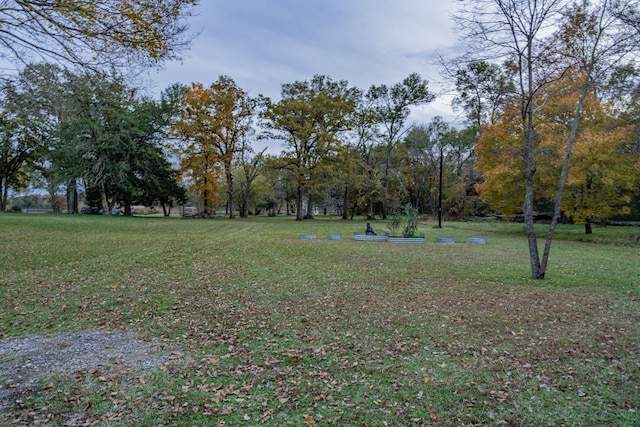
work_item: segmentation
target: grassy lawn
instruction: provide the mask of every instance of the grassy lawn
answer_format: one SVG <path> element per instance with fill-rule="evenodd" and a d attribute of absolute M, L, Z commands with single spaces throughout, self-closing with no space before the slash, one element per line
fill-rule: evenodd
<path fill-rule="evenodd" d="M 95 379 L 90 373 L 56 374 L 43 380 L 43 389 L 0 416 L 0 423 L 67 425 L 71 419 L 79 425 L 124 426 L 274 425 L 407 426 L 640 426 L 640 248 L 638 228 L 595 228 L 592 236 L 584 236 L 582 226 L 559 226 L 546 281 L 531 281 L 524 225 L 495 223 L 446 223 L 441 231 L 430 222 L 420 224 L 428 243 L 413 245 L 353 241 L 349 236 L 365 227 L 365 222 L 330 219 L 296 222 L 291 217 L 209 220 L 0 214 L 0 338 L 39 334 L 48 335 L 91 328 L 124 329 L 164 343 L 168 364 L 154 371 Z M 486 237 L 486 245 L 465 244 L 465 237 Z M 435 237 L 455 237 L 456 244 L 435 244 Z M 298 240 L 298 233 L 316 233 L 316 240 Z M 344 233 L 345 240 L 325 240 L 328 233 Z M 386 231 L 385 223 L 373 222 L 375 230 Z"/>

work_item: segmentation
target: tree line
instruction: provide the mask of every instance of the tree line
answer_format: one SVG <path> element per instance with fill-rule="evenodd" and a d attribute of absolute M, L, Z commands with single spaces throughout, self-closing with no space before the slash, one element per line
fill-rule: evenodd
<path fill-rule="evenodd" d="M 324 75 L 282 86 L 282 100 L 275 102 L 263 96 L 252 98 L 229 77 L 223 76 L 207 87 L 195 82 L 189 86 L 176 84 L 166 89 L 158 101 L 139 96 L 135 88 L 128 87 L 120 75 L 95 72 L 74 73 L 50 64 L 27 66 L 16 79 L 7 80 L 3 88 L 3 132 L 2 205 L 6 210 L 8 188 L 21 189 L 36 180 L 53 194 L 66 190 L 68 211 L 78 212 L 77 188 L 85 188 L 88 203 L 99 206 L 106 215 L 116 206 L 122 206 L 128 214 L 132 204 L 159 204 L 166 208 L 186 202 L 188 193 L 193 196 L 202 213 L 206 215 L 217 205 L 225 204 L 229 216 L 233 218 L 239 205 L 240 216 L 248 216 L 250 208 L 268 210 L 273 213 L 286 209 L 309 218 L 314 207 L 334 198 L 345 216 L 361 211 L 386 217 L 390 207 L 402 201 L 403 183 L 411 181 L 408 169 L 400 166 L 410 158 L 401 141 L 410 133 L 416 135 L 427 130 L 413 129 L 406 123 L 411 107 L 433 100 L 425 80 L 415 73 L 393 86 L 372 86 L 367 93 Z M 275 144 L 285 147 L 279 157 L 254 150 L 258 144 Z M 413 198 L 417 205 L 428 199 L 420 195 L 421 187 Z"/>
<path fill-rule="evenodd" d="M 36 182 L 53 196 L 65 191 L 69 212 L 78 212 L 78 188 L 85 188 L 88 203 L 100 207 L 106 215 L 119 205 L 129 214 L 132 205 L 162 206 L 168 215 L 172 206 L 186 203 L 190 194 L 203 215 L 222 205 L 230 217 L 258 212 L 295 212 L 297 219 L 310 218 L 315 206 L 338 208 L 345 219 L 356 214 L 384 218 L 408 201 L 422 213 L 457 219 L 501 213 L 510 215 L 522 212 L 523 181 L 513 80 L 510 69 L 478 60 L 455 72 L 456 106 L 467 114 L 467 127 L 455 128 L 438 116 L 425 124 L 407 123 L 411 108 L 434 100 L 426 81 L 416 73 L 391 86 L 375 85 L 365 91 L 325 76 L 283 85 L 280 101 L 250 96 L 226 75 L 208 86 L 175 84 L 164 91 L 158 101 L 141 96 L 118 75 L 92 72 L 77 74 L 51 64 L 27 66 L 16 80 L 7 80 L 2 89 L 2 207 L 7 209 L 7 188 L 21 189 Z M 637 154 L 637 142 L 632 118 L 634 103 L 615 107 L 595 90 L 586 97 L 577 153 L 574 159 L 563 212 L 567 218 L 587 224 L 591 218 L 606 218 L 627 213 L 638 192 Z M 547 101 L 540 113 L 547 115 L 537 134 L 541 144 L 539 168 L 544 171 L 536 187 L 550 195 L 557 176 L 561 138 L 570 118 L 567 112 L 575 101 L 578 76 L 569 74 L 545 88 Z M 536 203 L 537 210 L 548 210 L 548 195 Z M 268 145 L 283 149 L 279 155 L 265 154 Z"/>

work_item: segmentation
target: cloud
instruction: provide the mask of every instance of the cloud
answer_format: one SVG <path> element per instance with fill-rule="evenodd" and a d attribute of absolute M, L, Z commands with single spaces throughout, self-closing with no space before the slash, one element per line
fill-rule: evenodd
<path fill-rule="evenodd" d="M 413 72 L 417 72 L 430 81 L 433 92 L 439 92 L 440 78 L 437 64 L 438 52 L 447 52 L 456 48 L 456 38 L 451 29 L 454 0 L 432 1 L 414 0 L 203 0 L 191 25 L 200 35 L 182 62 L 168 63 L 163 71 L 151 74 L 150 78 L 157 82 L 157 92 L 175 82 L 186 84 L 197 81 L 207 85 L 215 81 L 219 75 L 228 75 L 253 96 L 260 94 L 279 99 L 281 84 L 300 80 L 307 80 L 317 74 L 327 75 L 336 80 L 344 80 L 365 90 L 373 84 L 394 84 Z M 450 115 L 445 100 L 436 100 L 435 114 Z"/>

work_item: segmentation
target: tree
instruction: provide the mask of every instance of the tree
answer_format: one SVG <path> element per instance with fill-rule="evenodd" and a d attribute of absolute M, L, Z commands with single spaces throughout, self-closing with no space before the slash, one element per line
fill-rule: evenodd
<path fill-rule="evenodd" d="M 387 218 L 389 206 L 389 189 L 391 173 L 391 165 L 392 153 L 397 144 L 401 141 L 410 129 L 406 125 L 406 121 L 410 113 L 410 107 L 424 104 L 433 101 L 434 95 L 428 91 L 428 82 L 416 73 L 412 73 L 401 82 L 389 87 L 383 84 L 378 86 L 374 85 L 368 91 L 367 96 L 373 103 L 373 110 L 382 129 L 382 138 L 383 144 L 386 148 L 386 161 L 384 171 L 384 191 L 382 217 Z"/>
<path fill-rule="evenodd" d="M 380 136 L 379 127 L 379 118 L 376 108 L 376 100 L 365 94 L 360 94 L 357 99 L 352 140 L 352 144 L 361 157 L 362 171 L 365 177 L 365 181 L 352 188 L 354 204 L 352 208 L 352 218 L 358 204 L 366 206 L 366 215 L 368 220 L 374 219 L 374 205 L 383 193 L 383 180 L 380 175 L 381 168 L 379 156 L 375 155 Z M 355 168 L 356 174 L 359 169 Z"/>
<path fill-rule="evenodd" d="M 203 172 L 203 183 L 212 182 L 206 179 L 206 173 L 209 168 L 219 167 L 225 177 L 228 209 L 230 219 L 235 217 L 235 200 L 233 174 L 233 163 L 242 152 L 250 149 L 246 143 L 246 138 L 252 130 L 252 123 L 257 105 L 257 100 L 249 97 L 246 92 L 239 88 L 231 78 L 221 75 L 218 80 L 207 89 L 198 83 L 193 83 L 191 87 L 186 90 L 186 96 L 182 97 L 181 115 L 180 119 L 175 125 L 176 133 L 189 145 L 199 145 L 200 149 L 196 151 L 189 149 L 194 156 L 203 158 L 188 160 L 188 164 L 193 165 L 195 161 L 205 165 Z"/>
<path fill-rule="evenodd" d="M 433 195 L 437 195 L 438 157 L 438 151 L 436 141 L 431 139 L 426 125 L 417 125 L 408 134 L 404 141 L 409 161 L 410 184 L 408 188 L 409 196 L 409 201 L 422 212 L 432 214 L 437 212 L 437 198 Z"/>
<path fill-rule="evenodd" d="M 440 226 L 443 216 L 458 218 L 474 214 L 475 205 L 471 204 L 470 189 L 468 178 L 473 150 L 475 130 L 470 127 L 460 131 L 445 123 L 440 116 L 435 116 L 429 124 L 415 126 L 409 133 L 403 142 L 407 152 L 410 166 L 407 170 L 411 177 L 407 181 L 410 202 L 423 213 L 438 214 Z"/>
<path fill-rule="evenodd" d="M 638 158 L 631 155 L 633 132 L 632 127 L 615 116 L 615 111 L 607 101 L 601 101 L 592 90 L 584 100 L 579 129 L 576 137 L 571 164 L 567 177 L 566 188 L 561 208 L 564 215 L 577 223 L 585 224 L 585 231 L 591 234 L 591 218 L 605 218 L 627 212 L 632 192 L 636 189 L 640 179 L 638 175 Z M 521 130 L 517 125 L 517 115 L 515 108 L 506 110 L 493 125 L 486 125 L 476 146 L 479 156 L 478 164 L 485 177 L 485 182 L 479 186 L 482 197 L 501 209 L 506 215 L 521 212 L 523 188 L 521 158 L 513 154 L 518 152 Z M 557 182 L 562 166 L 563 154 L 566 150 L 567 136 L 571 129 L 573 107 L 578 96 L 582 78 L 569 75 L 563 79 L 547 86 L 541 95 L 546 95 L 547 102 L 538 112 L 541 119 L 536 132 L 537 143 L 536 162 L 540 170 L 535 183 L 536 198 L 534 206 L 538 208 L 557 198 Z"/>
<path fill-rule="evenodd" d="M 264 197 L 270 209 L 269 216 L 275 216 L 280 213 L 283 206 L 286 208 L 286 214 L 290 214 L 290 201 L 295 199 L 295 195 L 294 183 L 290 176 L 291 174 L 289 170 L 284 169 L 282 163 L 278 157 L 274 155 L 264 155 L 262 172 L 261 176 L 265 178 L 266 191 Z"/>
<path fill-rule="evenodd" d="M 503 68 L 483 60 L 469 62 L 463 67 L 456 70 L 454 74 L 456 90 L 458 94 L 453 101 L 453 106 L 464 110 L 471 125 L 478 132 L 481 126 L 486 123 L 493 123 L 501 108 L 514 90 L 512 77 L 507 74 Z"/>
<path fill-rule="evenodd" d="M 93 1 L 75 0 L 53 1 L 27 0 L 6 0 L 0 8 L 0 54 L 3 59 L 13 62 L 57 62 L 94 67 L 109 65 L 129 66 L 133 63 L 156 64 L 165 60 L 178 58 L 181 49 L 187 46 L 189 41 L 188 28 L 184 21 L 191 13 L 191 8 L 197 4 L 197 0 L 105 0 Z"/>
<path fill-rule="evenodd" d="M 133 201 L 147 205 L 162 203 L 166 213 L 172 204 L 182 201 L 185 197 L 185 191 L 176 183 L 177 173 L 166 159 L 162 142 L 176 110 L 176 100 L 165 94 L 160 102 L 135 98 L 135 91 L 126 86 L 121 77 L 99 73 L 86 73 L 81 75 L 69 75 L 66 84 L 68 92 L 65 96 L 64 119 L 60 124 L 56 133 L 58 139 L 52 145 L 51 164 L 68 180 L 83 179 L 88 195 L 95 194 L 95 200 L 105 215 L 110 214 L 112 208 L 118 204 L 124 206 L 125 214 L 130 214 Z"/>
<path fill-rule="evenodd" d="M 479 142 L 475 145 L 475 150 L 478 157 L 475 166 L 483 176 L 483 182 L 476 186 L 482 199 L 488 202 L 496 209 L 506 215 L 514 214 L 522 211 L 524 200 L 525 185 L 524 180 L 524 165 L 522 155 L 522 129 L 520 121 L 519 110 L 515 104 L 505 108 L 494 123 L 482 126 Z"/>
<path fill-rule="evenodd" d="M 373 204 L 372 196 L 376 187 L 380 181 L 375 175 L 371 173 L 374 169 L 368 168 L 366 152 L 361 152 L 359 147 L 352 145 L 346 144 L 339 152 L 335 159 L 336 166 L 331 175 L 332 179 L 332 194 L 335 201 L 334 204 L 341 212 L 342 219 L 349 219 L 349 212 L 351 209 L 351 219 L 355 215 L 355 211 L 358 207 L 363 208 L 369 206 L 372 210 Z"/>
<path fill-rule="evenodd" d="M 249 216 L 249 206 L 252 189 L 252 185 L 259 176 L 264 163 L 264 154 L 268 148 L 266 147 L 259 153 L 252 156 L 253 151 L 250 148 L 246 142 L 242 142 L 247 146 L 240 153 L 239 163 L 242 180 L 241 182 L 242 198 L 242 202 L 241 217 L 246 218 Z"/>
<path fill-rule="evenodd" d="M 218 158 L 215 147 L 215 136 L 212 128 L 210 108 L 211 103 L 209 91 L 204 88 L 202 84 L 194 83 L 190 87 L 184 89 L 184 95 L 181 102 L 180 116 L 174 125 L 175 133 L 184 143 L 180 151 L 181 172 L 187 178 L 190 188 L 197 196 L 203 207 L 202 211 L 206 214 L 210 214 L 212 205 L 217 201 L 216 194 L 219 188 L 218 177 L 220 170 L 218 163 Z"/>
<path fill-rule="evenodd" d="M 624 62 L 637 44 L 618 18 L 620 9 L 626 7 L 621 2 L 604 0 L 591 5 L 588 1 L 573 5 L 567 0 L 480 0 L 466 3 L 468 8 L 459 13 L 457 21 L 469 45 L 469 58 L 475 62 L 480 54 L 486 59 L 506 59 L 514 71 L 516 83 L 516 98 L 519 110 L 520 144 L 525 195 L 523 209 L 528 239 L 532 279 L 544 279 L 554 232 L 560 217 L 562 198 L 568 173 L 571 154 L 578 130 L 585 97 L 597 83 L 603 83 L 616 64 Z M 569 70 L 579 70 L 582 77 L 580 95 L 575 101 L 571 123 L 557 185 L 553 218 L 548 230 L 543 253 L 540 257 L 534 221 L 535 187 L 538 168 L 536 161 L 537 142 L 536 127 L 539 121 L 539 107 L 545 103 L 540 94 L 541 90 L 554 81 L 562 78 Z"/>
<path fill-rule="evenodd" d="M 0 211 L 7 210 L 8 188 L 20 189 L 26 187 L 27 181 L 25 169 L 28 164 L 33 164 L 38 161 L 44 152 L 44 143 L 46 128 L 38 119 L 37 115 L 24 103 L 24 99 L 13 81 L 8 80 L 2 89 L 2 97 L 0 103 Z"/>
<path fill-rule="evenodd" d="M 578 224 L 585 224 L 585 233 L 592 234 L 591 218 L 607 218 L 628 213 L 632 194 L 640 182 L 639 158 L 633 155 L 633 127 L 619 118 L 619 113 L 612 103 L 599 98 L 594 88 L 584 99 L 582 115 L 572 154 L 571 165 L 567 174 L 565 195 L 561 206 L 563 214 Z M 569 113 L 578 96 L 582 77 L 567 74 L 565 78 L 550 85 L 547 89 L 556 93 L 540 111 L 543 122 L 538 128 L 541 150 L 548 157 L 542 162 L 538 162 L 541 168 L 540 182 L 543 189 L 548 188 L 550 199 L 555 198 L 553 180 L 557 180 L 557 171 L 561 169 L 561 153 L 566 149 L 559 142 L 566 141 L 570 129 L 571 118 Z"/>
<path fill-rule="evenodd" d="M 67 112 L 69 118 L 63 122 L 60 129 L 60 143 L 57 148 L 68 163 L 63 166 L 71 176 L 82 177 L 87 187 L 95 189 L 99 195 L 99 201 L 105 215 L 110 214 L 113 199 L 118 198 L 116 193 L 128 180 L 129 167 L 127 156 L 131 149 L 131 130 L 134 125 L 129 109 L 133 102 L 132 95 L 118 76 L 111 76 L 100 73 L 92 73 L 78 76 L 72 80 L 71 98 Z"/>
<path fill-rule="evenodd" d="M 184 190 L 177 185 L 175 173 L 167 161 L 161 143 L 174 114 L 176 101 L 163 94 L 162 102 L 136 99 L 134 90 L 127 87 L 120 76 L 92 72 L 76 75 L 58 67 L 39 64 L 25 67 L 16 80 L 8 86 L 12 88 L 8 97 L 14 111 L 19 111 L 29 128 L 38 129 L 37 150 L 31 152 L 26 162 L 41 186 L 51 192 L 53 200 L 62 183 L 67 182 L 68 194 L 75 194 L 75 182 L 84 179 L 90 193 L 94 192 L 105 213 L 116 203 L 124 205 L 126 213 L 131 213 L 130 206 L 134 197 L 148 199 L 154 195 L 157 201 L 166 203 L 183 197 Z M 68 211 L 77 212 L 77 198 L 68 199 Z"/>
<path fill-rule="evenodd" d="M 312 218 L 311 210 L 312 192 L 322 174 L 324 169 L 329 167 L 329 160 L 337 151 L 339 143 L 338 135 L 352 126 L 352 117 L 355 111 L 355 104 L 358 94 L 357 89 L 349 87 L 347 81 L 333 81 L 329 77 L 317 75 L 309 81 L 299 81 L 282 85 L 282 98 L 277 104 L 265 99 L 266 107 L 263 116 L 270 137 L 284 141 L 288 150 L 283 151 L 280 161 L 281 167 L 290 170 L 294 177 L 297 195 L 296 210 L 296 220 L 303 220 L 303 198 L 307 196 L 307 218 Z"/>
<path fill-rule="evenodd" d="M 125 214 L 131 214 L 130 207 L 133 202 L 149 207 L 161 204 L 165 216 L 169 216 L 171 208 L 176 204 L 180 204 L 186 202 L 186 191 L 178 182 L 179 172 L 172 167 L 165 154 L 162 142 L 169 132 L 169 128 L 178 107 L 177 100 L 171 92 L 172 87 L 163 92 L 161 102 L 145 101 L 135 103 L 129 111 L 132 126 L 129 130 L 129 146 L 125 157 L 128 167 L 128 178 L 120 190 L 121 199 L 125 209 Z"/>
<path fill-rule="evenodd" d="M 29 104 L 31 110 L 37 113 L 41 122 L 47 124 L 50 130 L 46 143 L 47 149 L 43 161 L 38 164 L 38 169 L 41 173 L 43 187 L 53 190 L 66 183 L 67 203 L 67 213 L 78 213 L 78 207 L 77 174 L 69 175 L 62 165 L 72 165 L 73 162 L 58 156 L 64 156 L 65 152 L 61 150 L 56 150 L 56 132 L 60 131 L 63 122 L 69 118 L 68 109 L 73 98 L 70 93 L 74 81 L 77 77 L 71 72 L 53 64 L 29 64 L 21 72 L 18 78 L 23 97 Z"/>
<path fill-rule="evenodd" d="M 235 217 L 233 172 L 232 167 L 232 162 L 250 148 L 246 138 L 252 130 L 252 123 L 257 105 L 257 100 L 249 97 L 247 93 L 238 87 L 233 80 L 226 76 L 222 76 L 210 88 L 212 107 L 212 130 L 214 134 L 214 146 L 219 157 L 226 180 L 227 200 L 230 219 Z"/>

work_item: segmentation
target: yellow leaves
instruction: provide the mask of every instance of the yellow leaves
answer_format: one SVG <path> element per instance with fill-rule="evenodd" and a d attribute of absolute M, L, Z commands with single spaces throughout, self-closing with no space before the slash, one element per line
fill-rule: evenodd
<path fill-rule="evenodd" d="M 37 2 L 30 2 L 22 7 L 25 13 L 41 24 L 32 26 L 38 31 L 45 27 L 50 28 L 43 35 L 56 39 L 71 52 L 80 42 L 94 51 L 93 61 L 103 56 L 111 56 L 111 60 L 123 60 L 116 55 L 129 54 L 155 62 L 177 57 L 177 52 L 184 42 L 187 28 L 181 22 L 189 13 L 196 0 L 130 0 L 126 1 L 104 0 L 99 1 L 59 0 L 50 6 L 33 5 Z"/>
<path fill-rule="evenodd" d="M 484 182 L 477 187 L 481 197 L 506 214 L 517 212 L 522 205 L 523 191 L 523 180 L 522 133 L 517 121 L 517 111 L 513 108 L 507 108 L 494 124 L 482 126 L 480 137 L 475 149 L 478 156 L 476 167 L 482 174 Z"/>
<path fill-rule="evenodd" d="M 625 148 L 631 143 L 633 130 L 617 118 L 608 104 L 599 100 L 592 92 L 585 98 L 576 140 L 573 146 L 562 209 L 567 215 L 578 219 L 596 216 L 608 217 L 620 211 L 625 191 L 630 191 L 639 182 L 638 163 L 629 156 L 624 155 Z M 484 182 L 477 187 L 481 197 L 506 214 L 514 213 L 521 209 L 524 191 L 523 160 L 522 154 L 523 140 L 519 110 L 509 105 L 494 124 L 483 126 L 476 148 L 478 159 L 476 166 L 483 176 Z M 585 78 L 579 73 L 574 73 L 549 85 L 540 94 L 540 106 L 537 111 L 535 133 L 536 193 L 538 200 L 556 198 L 562 164 L 566 155 L 571 127 L 581 86 Z"/>

